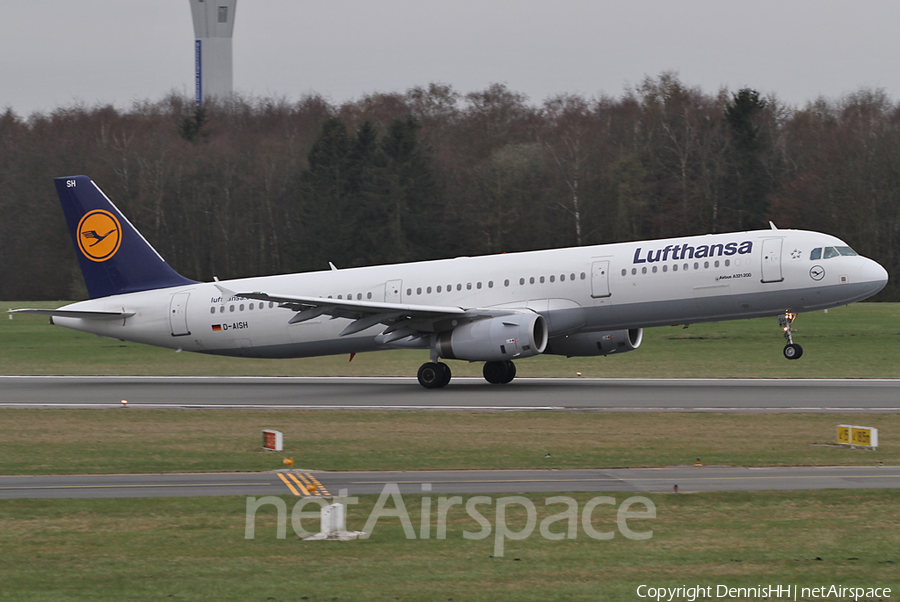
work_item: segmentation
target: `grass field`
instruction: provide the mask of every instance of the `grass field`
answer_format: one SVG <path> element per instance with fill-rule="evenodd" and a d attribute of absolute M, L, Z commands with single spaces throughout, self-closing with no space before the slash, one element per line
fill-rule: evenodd
<path fill-rule="evenodd" d="M 518 376 L 548 377 L 573 376 L 579 371 L 586 377 L 668 377 L 900 378 L 900 303 L 865 303 L 798 316 L 796 341 L 804 346 L 804 358 L 789 362 L 782 357 L 783 338 L 775 318 L 738 321 L 647 329 L 640 349 L 624 355 L 594 358 L 534 357 L 517 362 Z M 39 375 L 187 375 L 414 376 L 419 365 L 428 359 L 425 351 L 396 351 L 360 354 L 350 363 L 347 356 L 284 360 L 265 360 L 220 357 L 183 353 L 97 337 L 50 325 L 45 317 L 17 316 L 12 320 L 0 320 L 0 373 Z M 449 362 L 455 376 L 481 376 L 481 363 Z M 8 302 L 7 307 L 58 307 L 64 302 Z"/>
<path fill-rule="evenodd" d="M 407 540 L 397 519 L 381 519 L 370 539 L 339 544 L 276 539 L 273 508 L 259 510 L 256 539 L 244 540 L 246 499 L 235 497 L 91 500 L 0 500 L 0 600 L 529 600 L 639 600 L 634 589 L 642 583 L 661 588 L 689 585 L 744 587 L 768 585 L 893 587 L 892 598 L 900 591 L 900 493 L 897 489 L 648 495 L 657 508 L 657 518 L 636 520 L 635 530 L 653 529 L 652 539 L 599 541 L 586 537 L 580 522 L 576 539 L 550 541 L 535 533 L 523 541 L 507 541 L 503 558 L 493 558 L 493 537 L 478 542 L 461 536 L 480 528 L 459 506 L 449 512 L 447 539 Z M 900 465 L 900 415 L 780 415 L 373 412 L 118 410 L 22 410 L 0 409 L 0 474 L 272 470 L 288 455 L 306 469 L 574 468 L 689 464 L 698 456 L 706 465 Z M 775 319 L 648 329 L 641 350 L 619 357 L 572 359 L 543 356 L 517 362 L 520 376 L 677 377 L 900 377 L 900 304 L 861 304 L 801 317 L 796 322 L 805 358 L 791 363 L 780 356 L 783 343 Z M 275 361 L 222 358 L 184 354 L 90 336 L 51 326 L 43 318 L 20 316 L 0 324 L 0 371 L 4 374 L 196 375 L 413 375 L 426 355 L 418 351 L 362 354 L 349 364 L 346 357 Z M 878 427 L 881 446 L 876 452 L 831 447 L 841 421 Z M 277 428 L 286 434 L 284 454 L 262 453 L 259 441 L 262 428 Z M 376 496 L 360 496 L 360 504 L 348 508 L 348 528 L 362 529 Z M 614 528 L 616 516 L 600 505 L 594 515 L 598 531 Z M 403 496 L 413 524 L 420 525 L 421 496 Z M 538 508 L 538 522 L 562 509 L 544 506 L 547 495 L 528 494 Z M 480 364 L 451 363 L 455 375 L 480 375 Z M 506 521 L 514 531 L 524 526 L 524 513 L 513 510 Z M 593 494 L 572 494 L 581 509 Z M 10 303 L 11 307 L 59 304 Z M 613 494 L 619 503 L 633 494 Z M 297 498 L 284 497 L 289 511 Z"/>
<path fill-rule="evenodd" d="M 634 592 L 639 584 L 670 587 L 688 585 L 746 587 L 768 585 L 892 587 L 892 598 L 900 588 L 900 519 L 897 514 L 900 491 L 842 491 L 726 493 L 647 495 L 656 506 L 656 518 L 628 521 L 634 531 L 653 531 L 650 540 L 626 540 L 619 532 L 609 541 L 590 539 L 579 522 L 575 539 L 550 541 L 535 533 L 521 541 L 505 541 L 503 557 L 494 557 L 494 532 L 484 540 L 463 539 L 462 531 L 477 532 L 481 527 L 458 505 L 448 513 L 446 540 L 435 539 L 437 498 L 432 502 L 431 539 L 407 540 L 397 518 L 380 518 L 369 539 L 346 542 L 301 542 L 294 536 L 288 519 L 287 539 L 276 539 L 274 507 L 266 506 L 257 513 L 255 539 L 245 540 L 245 499 L 234 497 L 173 499 L 88 500 L 0 500 L 0 574 L 3 578 L 0 600 L 178 600 L 445 601 L 640 600 Z M 360 496 L 360 503 L 348 507 L 348 529 L 362 529 L 374 505 L 375 496 Z M 599 505 L 593 514 L 593 527 L 599 531 L 616 530 L 614 507 Z M 537 523 L 566 507 L 545 505 L 546 495 L 530 495 L 538 510 Z M 418 533 L 421 497 L 403 495 L 403 502 Z M 525 509 L 513 506 L 507 515 L 508 529 L 519 532 L 525 525 Z M 491 505 L 480 509 L 494 528 L 498 524 Z M 574 494 L 580 511 L 592 494 Z M 565 533 L 565 523 L 556 523 L 551 532 Z M 316 520 L 307 520 L 302 526 L 315 532 Z M 632 494 L 611 494 L 619 504 Z M 284 497 L 289 513 L 297 498 Z"/>
<path fill-rule="evenodd" d="M 298 468 L 326 470 L 380 470 L 645 467 L 690 464 L 699 456 L 704 464 L 751 466 L 792 465 L 900 465 L 900 414 L 856 416 L 803 414 L 664 414 L 516 412 L 512 413 L 469 412 L 281 411 L 85 410 L 34 410 L 0 409 L 4 435 L 0 443 L 0 474 L 143 473 L 151 472 L 271 470 L 281 468 L 283 457 L 293 457 Z M 880 448 L 876 450 L 854 450 L 833 446 L 837 423 L 859 423 L 879 429 Z M 265 427 L 283 431 L 286 450 L 278 454 L 261 450 L 260 433 Z"/>

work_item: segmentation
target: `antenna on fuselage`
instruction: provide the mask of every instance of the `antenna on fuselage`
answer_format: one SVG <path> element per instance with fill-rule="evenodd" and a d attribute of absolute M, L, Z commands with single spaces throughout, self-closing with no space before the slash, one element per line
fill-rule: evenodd
<path fill-rule="evenodd" d="M 770 219 L 769 224 L 771 229 L 774 230 L 778 230 L 778 229 L 772 221 Z"/>

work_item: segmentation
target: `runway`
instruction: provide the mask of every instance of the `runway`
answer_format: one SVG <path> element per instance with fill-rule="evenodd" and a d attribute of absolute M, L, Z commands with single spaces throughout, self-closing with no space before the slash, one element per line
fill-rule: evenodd
<path fill-rule="evenodd" d="M 820 380 L 786 379 L 560 379 L 519 378 L 508 385 L 491 385 L 479 378 L 456 378 L 443 390 L 425 390 L 412 378 L 204 377 L 36 377 L 0 376 L 0 407 L 27 408 L 120 408 L 123 398 L 131 408 L 212 409 L 295 409 L 462 410 L 501 411 L 530 410 L 566 411 L 783 412 L 900 413 L 900 379 L 838 379 Z"/>
<path fill-rule="evenodd" d="M 207 473 L 187 474 L 0 476 L 0 499 L 23 498 L 106 498 L 293 495 L 299 497 L 329 497 L 337 495 L 380 494 L 387 483 L 396 483 L 403 494 L 488 494 L 511 493 L 596 492 L 672 493 L 676 484 L 680 493 L 726 491 L 900 488 L 900 467 L 801 467 L 767 468 L 701 467 L 688 466 L 640 469 L 368 472 L 283 471 L 260 473 Z"/>

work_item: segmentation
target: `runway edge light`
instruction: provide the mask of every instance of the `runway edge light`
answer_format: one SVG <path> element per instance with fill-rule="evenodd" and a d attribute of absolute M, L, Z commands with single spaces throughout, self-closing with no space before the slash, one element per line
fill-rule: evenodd
<path fill-rule="evenodd" d="M 283 451 L 283 436 L 282 432 L 270 429 L 262 430 L 262 441 L 264 449 L 274 451 Z"/>

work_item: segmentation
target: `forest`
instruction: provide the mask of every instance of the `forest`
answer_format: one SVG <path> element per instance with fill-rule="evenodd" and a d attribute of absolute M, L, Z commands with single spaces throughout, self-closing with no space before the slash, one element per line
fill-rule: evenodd
<path fill-rule="evenodd" d="M 562 94 L 537 103 L 499 83 L 468 94 L 439 83 L 395 93 L 374 93 L 339 104 L 314 94 L 299 99 L 235 97 L 198 109 L 192 99 L 175 94 L 123 108 L 78 104 L 24 117 L 7 108 L 0 115 L 0 296 L 5 300 L 79 299 L 87 297 L 51 178 L 88 174 L 176 270 L 191 279 L 206 280 L 328 269 L 328 262 L 344 267 L 763 228 L 799 228 L 831 233 L 886 267 L 892 279 L 876 300 L 900 300 L 900 107 L 881 90 L 862 89 L 838 99 L 821 98 L 795 108 L 749 88 L 711 93 L 684 84 L 675 73 L 661 73 L 613 97 Z"/>

